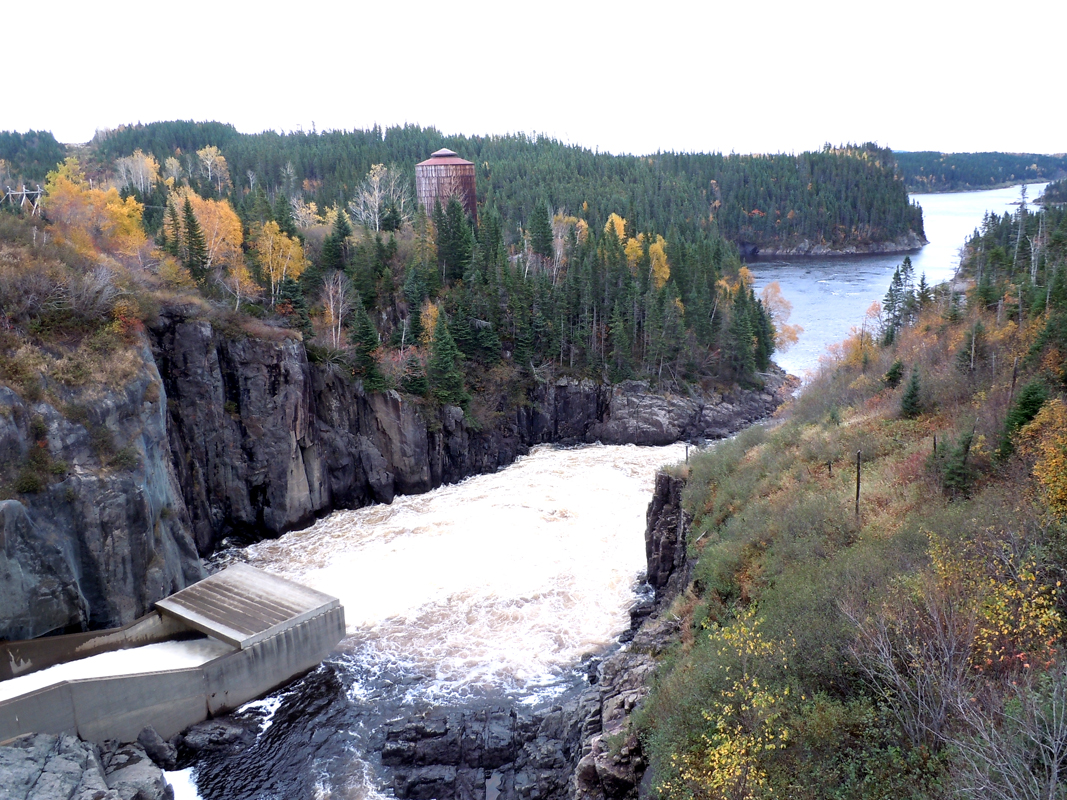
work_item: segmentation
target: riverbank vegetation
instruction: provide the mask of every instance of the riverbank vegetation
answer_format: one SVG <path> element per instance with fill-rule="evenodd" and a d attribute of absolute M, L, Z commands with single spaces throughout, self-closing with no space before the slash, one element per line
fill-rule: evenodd
<path fill-rule="evenodd" d="M 908 285 L 870 315 L 829 357 L 777 425 L 755 427 L 690 460 L 684 502 L 693 519 L 689 550 L 695 561 L 690 585 L 671 610 L 681 623 L 681 641 L 664 659 L 639 721 L 657 795 L 664 798 L 802 798 L 1061 797 L 1067 744 L 1067 597 L 1063 587 L 1067 562 L 1067 213 L 1053 209 L 1033 215 L 1025 208 L 1004 217 L 990 215 L 967 249 L 966 269 L 973 286 L 964 296 L 944 286 L 923 294 Z M 863 480 L 856 500 L 856 458 Z"/>

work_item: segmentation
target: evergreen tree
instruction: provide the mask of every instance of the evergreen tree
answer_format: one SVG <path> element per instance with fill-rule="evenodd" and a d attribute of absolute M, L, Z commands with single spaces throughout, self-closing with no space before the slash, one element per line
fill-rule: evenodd
<path fill-rule="evenodd" d="M 183 264 L 198 283 L 203 283 L 207 277 L 207 248 L 205 239 L 192 207 L 189 197 L 186 196 L 183 208 Z"/>
<path fill-rule="evenodd" d="M 614 384 L 630 378 L 633 370 L 631 354 L 631 347 L 632 337 L 627 327 L 620 301 L 616 300 L 609 323 L 609 329 L 612 348 L 612 368 L 610 374 L 610 379 Z"/>
<path fill-rule="evenodd" d="M 435 207 L 434 220 L 437 231 L 437 246 L 439 262 L 446 280 L 456 280 L 462 278 L 471 263 L 474 247 L 474 238 L 472 229 L 461 204 L 454 195 L 449 201 L 442 215 L 437 214 L 439 208 Z"/>
<path fill-rule="evenodd" d="M 276 311 L 290 318 L 290 323 L 301 331 L 306 340 L 310 340 L 314 335 L 307 303 L 300 283 L 287 276 L 279 285 L 277 303 L 275 307 Z"/>
<path fill-rule="evenodd" d="M 289 199 L 283 192 L 277 191 L 273 211 L 273 215 L 274 221 L 278 224 L 281 231 L 293 239 L 301 238 L 298 230 L 292 215 L 292 208 L 290 204 Z"/>
<path fill-rule="evenodd" d="M 167 210 L 167 218 L 162 230 L 162 250 L 175 258 L 181 258 L 183 246 L 181 224 L 177 208 L 174 204 L 170 203 Z"/>
<path fill-rule="evenodd" d="M 997 452 L 998 459 L 1005 459 L 1014 452 L 1013 436 L 1023 427 L 1034 419 L 1049 396 L 1048 388 L 1042 380 L 1038 378 L 1027 383 L 1023 388 L 1006 417 L 1000 443 Z"/>
<path fill-rule="evenodd" d="M 323 243 L 320 260 L 321 265 L 324 271 L 335 270 L 344 270 L 348 264 L 349 257 L 348 238 L 351 234 L 352 230 L 347 218 L 343 212 L 338 212 L 335 222 L 330 234 L 326 238 Z"/>
<path fill-rule="evenodd" d="M 913 368 L 909 382 L 905 389 L 901 402 L 901 416 L 907 419 L 913 419 L 918 417 L 922 413 L 921 400 L 921 389 L 919 372 L 917 364 Z"/>
<path fill-rule="evenodd" d="M 411 352 L 405 361 L 404 372 L 401 381 L 401 388 L 404 392 L 418 396 L 425 396 L 429 390 L 429 383 L 423 370 L 421 362 L 415 354 Z"/>
<path fill-rule="evenodd" d="M 737 292 L 732 306 L 727 345 L 728 360 L 737 378 L 751 376 L 756 368 L 756 357 L 754 344 L 755 334 L 749 302 L 749 292 L 742 286 Z"/>
<path fill-rule="evenodd" d="M 354 348 L 353 357 L 353 366 L 355 374 L 363 380 L 364 389 L 369 392 L 382 391 L 385 387 L 385 381 L 378 365 L 375 353 L 379 346 L 379 337 L 362 301 L 358 295 L 349 337 Z"/>
<path fill-rule="evenodd" d="M 530 218 L 529 225 L 530 246 L 533 253 L 547 259 L 552 259 L 554 254 L 554 245 L 551 219 L 546 205 L 543 200 L 539 200 Z"/>
<path fill-rule="evenodd" d="M 442 403 L 452 405 L 465 406 L 470 398 L 465 389 L 463 375 L 459 367 L 461 355 L 450 332 L 445 318 L 442 313 L 438 318 L 434 334 L 428 366 L 428 378 L 434 397 Z"/>

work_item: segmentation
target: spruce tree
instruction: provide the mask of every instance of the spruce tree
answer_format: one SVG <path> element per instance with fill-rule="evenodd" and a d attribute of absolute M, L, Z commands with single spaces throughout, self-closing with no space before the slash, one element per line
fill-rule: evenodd
<path fill-rule="evenodd" d="M 324 271 L 345 269 L 348 263 L 348 247 L 347 240 L 351 233 L 351 227 L 345 214 L 339 210 L 331 232 L 324 241 L 321 253 L 320 262 Z"/>
<path fill-rule="evenodd" d="M 1004 427 L 997 453 L 999 459 L 1004 460 L 1014 452 L 1013 436 L 1023 427 L 1034 419 L 1049 396 L 1048 388 L 1041 379 L 1036 378 L 1025 385 L 1006 416 Z"/>
<path fill-rule="evenodd" d="M 292 215 L 292 208 L 290 204 L 289 199 L 283 192 L 278 191 L 276 195 L 273 211 L 274 221 L 278 224 L 281 231 L 293 239 L 299 238 L 299 233 Z"/>
<path fill-rule="evenodd" d="M 429 392 L 429 383 L 418 358 L 415 354 L 411 352 L 405 361 L 404 373 L 401 379 L 401 388 L 404 392 L 422 397 Z"/>
<path fill-rule="evenodd" d="M 428 367 L 428 378 L 433 396 L 442 403 L 452 405 L 465 406 L 470 398 L 465 389 L 463 375 L 459 367 L 461 355 L 452 337 L 443 313 L 437 319 Z"/>
<path fill-rule="evenodd" d="M 285 312 L 296 329 L 300 330 L 305 337 L 305 341 L 309 341 L 314 335 L 307 304 L 300 283 L 289 276 L 280 281 L 276 309 Z"/>
<path fill-rule="evenodd" d="M 382 391 L 385 387 L 385 381 L 374 354 L 379 346 L 379 337 L 361 299 L 357 299 L 350 335 L 350 340 L 354 347 L 353 364 L 355 374 L 363 380 L 364 389 L 369 392 Z"/>
<path fill-rule="evenodd" d="M 554 254 L 554 245 L 551 221 L 547 207 L 543 200 L 539 200 L 530 218 L 529 225 L 530 246 L 533 253 L 547 259 L 551 259 Z"/>
<path fill-rule="evenodd" d="M 203 283 L 207 276 L 207 248 L 205 239 L 198 221 L 193 210 L 192 205 L 187 194 L 183 208 L 183 234 L 183 264 L 198 283 Z"/>
<path fill-rule="evenodd" d="M 172 203 L 169 203 L 167 211 L 167 219 L 163 228 L 163 248 L 166 253 L 176 258 L 181 258 L 183 245 L 181 224 L 176 206 Z"/>
<path fill-rule="evenodd" d="M 912 370 L 910 379 L 903 394 L 901 402 L 901 416 L 907 419 L 913 419 L 918 417 L 922 413 L 921 402 L 921 389 L 919 372 L 917 364 Z"/>

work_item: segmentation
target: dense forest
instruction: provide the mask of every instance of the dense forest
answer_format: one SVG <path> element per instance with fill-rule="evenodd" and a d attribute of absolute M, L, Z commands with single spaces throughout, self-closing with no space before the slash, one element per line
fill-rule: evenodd
<path fill-rule="evenodd" d="M 1067 179 L 1051 182 L 1046 188 L 1040 198 L 1041 202 L 1060 204 L 1067 203 Z"/>
<path fill-rule="evenodd" d="M 59 337 L 91 336 L 117 327 L 126 332 L 150 321 L 162 303 L 195 302 L 209 315 L 260 331 L 281 326 L 299 331 L 311 356 L 362 382 L 368 392 L 395 388 L 431 402 L 463 406 L 476 420 L 488 420 L 502 395 L 562 373 L 615 382 L 635 377 L 674 387 L 760 382 L 776 345 L 788 334 L 784 303 L 775 292 L 757 298 L 735 248 L 710 228 L 660 234 L 613 213 L 596 229 L 583 218 L 551 215 L 543 199 L 535 204 L 522 245 L 507 244 L 508 226 L 491 200 L 472 221 L 454 199 L 430 213 L 410 213 L 410 199 L 375 205 L 382 213 L 368 217 L 358 202 L 317 212 L 314 201 L 294 204 L 279 191 L 272 202 L 258 185 L 231 206 L 226 159 L 211 145 L 193 154 L 211 169 L 191 178 L 139 151 L 112 163 L 113 180 L 91 179 L 77 159 L 70 156 L 46 175 L 43 212 L 47 227 L 6 205 L 4 240 L 20 251 L 32 244 L 33 259 L 15 258 L 0 269 L 0 310 L 7 331 L 0 367 L 18 376 L 21 347 Z M 369 177 L 388 178 L 389 170 L 379 165 L 362 183 L 359 192 L 369 192 Z"/>
<path fill-rule="evenodd" d="M 66 148 L 54 138 L 50 132 L 29 130 L 25 133 L 6 131 L 0 131 L 0 196 L 9 187 L 17 189 L 25 182 L 31 190 L 38 183 L 43 184 L 45 174 L 66 157 Z"/>
<path fill-rule="evenodd" d="M 917 286 L 905 261 L 880 307 L 840 346 L 775 427 L 754 427 L 675 469 L 688 480 L 683 500 L 693 519 L 689 552 L 695 560 L 692 582 L 671 610 L 682 623 L 681 641 L 663 658 L 653 693 L 636 726 L 651 760 L 653 791 L 663 798 L 1062 798 L 1067 790 L 1063 764 L 1067 749 L 1067 597 L 1062 588 L 1067 568 L 1067 215 L 1062 208 L 1034 211 L 1024 206 L 1009 215 L 989 215 L 967 246 L 965 268 L 973 286 L 964 296 L 948 288 Z"/>
<path fill-rule="evenodd" d="M 892 154 L 909 192 L 946 192 L 988 189 L 1028 182 L 1041 182 L 1063 178 L 1067 172 L 1067 155 L 1022 154 L 1004 153 L 942 153 L 930 151 L 905 152 L 899 151 Z"/>
<path fill-rule="evenodd" d="M 825 148 L 819 153 L 761 156 L 661 153 L 646 157 L 614 156 L 544 138 L 519 135 L 475 137 L 445 136 L 433 129 L 414 126 L 346 132 L 240 134 L 230 126 L 217 123 L 170 122 L 124 128 L 99 134 L 90 146 L 102 169 L 139 149 L 160 162 L 177 156 L 185 175 L 195 182 L 200 173 L 194 153 L 210 145 L 218 148 L 229 165 L 230 187 L 218 187 L 240 198 L 255 181 L 272 199 L 280 192 L 324 208 L 349 203 L 367 172 L 376 163 L 396 166 L 411 183 L 415 164 L 444 146 L 477 164 L 479 202 L 495 206 L 509 230 L 525 229 L 536 204 L 543 200 L 551 211 L 580 216 L 594 228 L 602 228 L 611 212 L 623 215 L 639 230 L 651 229 L 663 234 L 673 227 L 686 233 L 713 228 L 732 241 L 765 245 L 805 239 L 833 244 L 889 241 L 913 231 L 922 234 L 921 210 L 908 204 L 905 188 L 893 173 L 892 153 L 872 145 Z"/>

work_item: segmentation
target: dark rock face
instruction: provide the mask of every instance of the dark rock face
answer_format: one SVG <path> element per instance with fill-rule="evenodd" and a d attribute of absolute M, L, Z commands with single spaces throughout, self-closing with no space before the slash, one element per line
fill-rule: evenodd
<path fill-rule="evenodd" d="M 685 480 L 662 472 L 657 475 L 653 497 L 647 513 L 646 546 L 648 581 L 655 591 L 652 614 L 642 623 L 629 644 L 607 658 L 600 667 L 593 703 L 594 714 L 586 720 L 580 759 L 574 772 L 572 796 L 578 800 L 616 800 L 637 797 L 647 765 L 638 739 L 630 723 L 631 713 L 647 695 L 658 657 L 680 634 L 678 621 L 663 612 L 688 583 L 691 566 L 686 555 L 689 516 L 680 506 Z"/>
<path fill-rule="evenodd" d="M 225 537 L 269 538 L 304 525 L 331 510 L 391 501 L 395 495 L 417 493 L 501 468 L 539 442 L 665 445 L 680 439 L 721 438 L 774 411 L 788 387 L 785 375 L 767 375 L 765 389 L 683 396 L 654 394 L 645 383 L 631 381 L 609 388 L 588 380 L 563 379 L 536 387 L 527 406 L 514 406 L 500 398 L 493 427 L 474 428 L 458 407 L 431 408 L 393 391 L 366 395 L 358 383 L 328 367 L 308 363 L 303 345 L 293 339 L 278 342 L 224 337 L 204 320 L 188 320 L 176 312 L 164 316 L 153 332 L 156 357 L 167 393 L 170 446 L 200 553 L 207 554 Z"/>
<path fill-rule="evenodd" d="M 671 599 L 683 589 L 689 578 L 687 555 L 687 533 L 691 520 L 688 514 L 682 507 L 682 491 L 685 486 L 685 480 L 661 471 L 656 476 L 654 491 L 647 511 L 645 536 L 647 571 L 647 583 L 654 589 L 657 607 L 662 607 L 665 600 Z"/>
<path fill-rule="evenodd" d="M 109 743 L 100 749 L 71 735 L 36 734 L 19 738 L 9 745 L 0 747 L 0 800 L 52 800 L 57 797 L 77 800 L 173 800 L 173 791 L 166 783 L 160 769 L 154 765 L 139 745 Z"/>
<path fill-rule="evenodd" d="M 204 575 L 189 529 L 189 519 L 167 445 L 166 399 L 157 369 L 146 346 L 135 352 L 141 362 L 133 379 L 123 386 L 76 392 L 61 385 L 47 387 L 58 402 L 28 402 L 0 385 L 0 451 L 10 466 L 26 462 L 34 448 L 45 447 L 53 465 L 65 462 L 60 475 L 40 491 L 0 502 L 0 638 L 23 639 L 58 631 L 73 631 L 127 624 L 158 600 Z M 100 451 L 104 441 L 124 458 L 107 461 Z M 66 403 L 82 409 L 76 422 L 59 411 Z"/>
<path fill-rule="evenodd" d="M 207 322 L 173 309 L 164 313 L 139 351 L 140 367 L 126 385 L 77 393 L 59 385 L 45 387 L 62 403 L 28 402 L 0 385 L 0 453 L 11 465 L 22 462 L 39 442 L 31 432 L 37 417 L 45 422 L 50 457 L 69 466 L 62 480 L 0 504 L 0 638 L 17 639 L 126 624 L 147 611 L 154 602 L 203 576 L 199 559 L 228 537 L 255 541 L 301 527 L 332 510 L 390 501 L 398 494 L 417 493 L 505 466 L 539 442 L 661 445 L 681 439 L 719 438 L 771 413 L 790 387 L 783 375 L 765 375 L 765 389 L 689 395 L 654 394 L 646 384 L 631 381 L 613 387 L 567 378 L 536 386 L 522 406 L 499 398 L 491 426 L 475 427 L 457 407 L 434 408 L 394 392 L 365 394 L 360 385 L 327 366 L 309 363 L 303 345 L 294 339 L 263 340 L 224 334 Z M 125 458 L 102 462 L 98 443 L 102 431 Z M 77 422 L 59 408 L 75 402 L 85 410 Z"/>
<path fill-rule="evenodd" d="M 402 800 L 422 800 L 426 798 L 474 798 L 478 800 L 522 798 L 545 799 L 567 797 L 583 731 L 583 722 L 592 712 L 592 695 L 579 692 L 556 705 L 538 709 L 502 704 L 462 709 L 426 709 L 421 713 L 384 725 L 384 742 L 381 748 L 382 766 L 389 769 L 394 795 Z"/>

